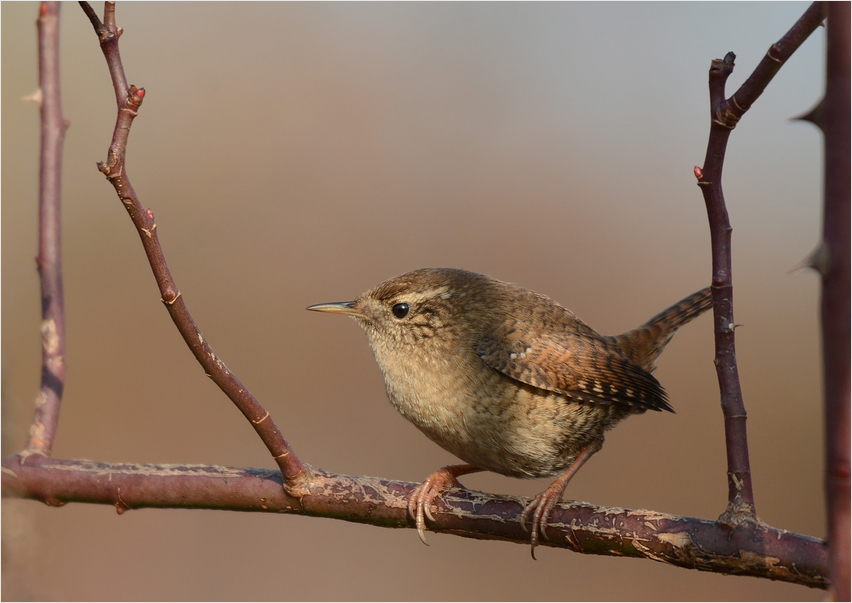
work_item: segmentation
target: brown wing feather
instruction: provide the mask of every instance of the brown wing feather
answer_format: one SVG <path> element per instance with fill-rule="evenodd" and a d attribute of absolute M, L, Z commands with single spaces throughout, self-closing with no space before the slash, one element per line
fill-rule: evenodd
<path fill-rule="evenodd" d="M 616 403 L 647 410 L 662 410 L 673 411 L 667 400 L 667 394 L 657 380 L 649 373 L 627 358 L 613 345 L 601 339 L 585 334 L 560 333 L 530 338 L 529 332 L 517 323 L 511 327 L 495 329 L 486 335 L 478 345 L 477 352 L 486 365 L 518 381 L 538 388 L 563 394 L 571 398 L 602 404 Z"/>

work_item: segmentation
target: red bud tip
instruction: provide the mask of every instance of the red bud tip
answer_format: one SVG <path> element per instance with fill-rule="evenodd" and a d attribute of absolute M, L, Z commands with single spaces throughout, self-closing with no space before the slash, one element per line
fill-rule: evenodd
<path fill-rule="evenodd" d="M 43 17 L 44 16 L 48 13 L 48 6 L 47 2 L 41 2 L 39 9 L 39 16 Z"/>
<path fill-rule="evenodd" d="M 147 209 L 146 211 L 146 215 L 152 220 L 154 220 L 154 214 L 152 210 L 151 209 Z"/>
<path fill-rule="evenodd" d="M 695 165 L 694 169 L 694 173 L 695 177 L 699 180 L 701 179 L 703 175 L 703 171 L 701 167 Z"/>
<path fill-rule="evenodd" d="M 143 88 L 141 88 L 136 91 L 136 96 L 141 99 L 144 98 L 145 94 L 145 89 Z"/>

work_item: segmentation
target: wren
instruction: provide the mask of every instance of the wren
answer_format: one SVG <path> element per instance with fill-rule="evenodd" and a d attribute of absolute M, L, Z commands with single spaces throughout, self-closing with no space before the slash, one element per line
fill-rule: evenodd
<path fill-rule="evenodd" d="M 547 540 L 545 529 L 552 510 L 581 466 L 603 446 L 604 432 L 628 416 L 649 410 L 673 412 L 664 389 L 653 375 L 658 357 L 679 328 L 712 306 L 710 288 L 701 289 L 630 332 L 617 336 L 602 336 L 567 309 L 544 295 L 480 274 L 458 269 L 419 269 L 387 281 L 349 301 L 309 306 L 308 310 L 349 315 L 363 328 L 383 377 L 390 403 L 429 438 L 467 464 L 447 466 L 428 477 L 411 495 L 408 508 L 424 544 L 426 518 L 434 522 L 430 507 L 443 490 L 459 486 L 458 476 L 486 470 L 517 478 L 559 477 L 524 508 L 520 520 L 525 531 L 530 512 L 532 556 L 541 536 Z"/>

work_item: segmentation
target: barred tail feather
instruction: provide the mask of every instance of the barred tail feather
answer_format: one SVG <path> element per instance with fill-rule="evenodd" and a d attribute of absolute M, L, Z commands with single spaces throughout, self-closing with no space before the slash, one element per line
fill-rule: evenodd
<path fill-rule="evenodd" d="M 710 288 L 705 288 L 691 295 L 655 316 L 636 329 L 612 338 L 624 355 L 638 364 L 646 370 L 653 373 L 656 367 L 656 361 L 677 330 L 713 306 Z"/>

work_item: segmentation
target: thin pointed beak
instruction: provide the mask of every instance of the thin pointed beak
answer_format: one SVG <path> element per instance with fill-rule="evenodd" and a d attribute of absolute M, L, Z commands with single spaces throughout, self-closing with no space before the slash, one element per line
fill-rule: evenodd
<path fill-rule="evenodd" d="M 364 316 L 361 312 L 354 308 L 356 302 L 352 301 L 347 301 L 345 302 L 336 302 L 312 305 L 306 308 L 307 310 L 319 312 L 343 314 L 358 317 Z"/>

